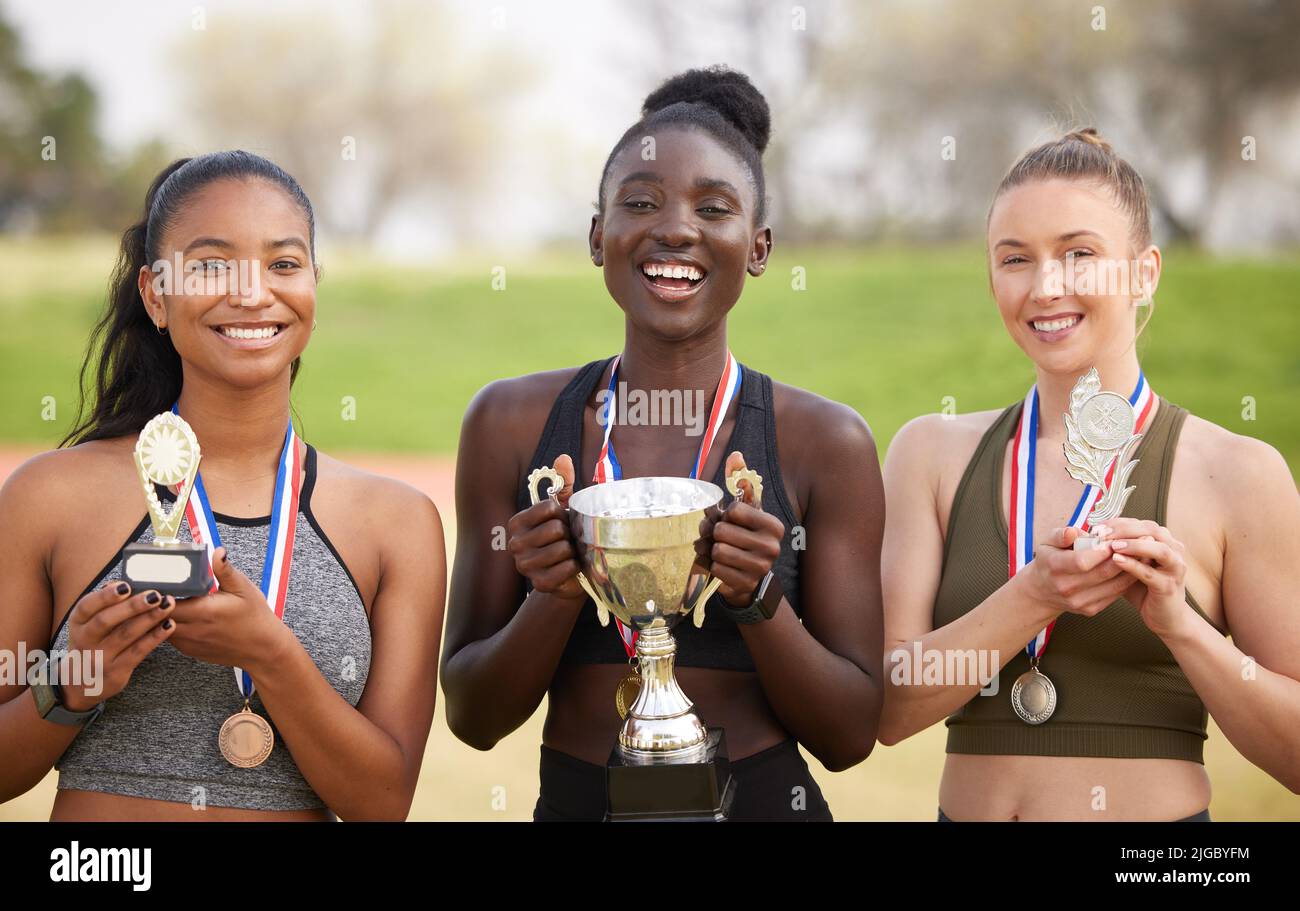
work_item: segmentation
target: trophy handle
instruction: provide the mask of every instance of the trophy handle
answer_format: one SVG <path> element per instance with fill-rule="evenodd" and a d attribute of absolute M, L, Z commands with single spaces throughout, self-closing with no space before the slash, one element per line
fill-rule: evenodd
<path fill-rule="evenodd" d="M 546 479 L 552 481 L 548 496 L 554 498 L 556 492 L 563 487 L 564 481 L 560 473 L 550 466 L 545 466 L 537 469 L 529 474 L 527 481 L 530 503 L 536 505 L 541 499 L 538 491 L 539 481 Z M 598 620 L 602 626 L 609 626 L 609 610 L 604 600 L 591 584 L 583 572 L 579 570 L 577 577 L 580 585 L 597 606 Z"/>
<path fill-rule="evenodd" d="M 753 505 L 761 510 L 763 487 L 762 476 L 752 469 L 746 467 L 737 470 L 726 477 L 725 482 L 728 491 L 739 499 L 743 494 L 743 490 L 739 486 L 739 482 L 743 480 L 749 482 L 753 497 Z"/>
<path fill-rule="evenodd" d="M 752 469 L 746 467 L 737 470 L 726 476 L 725 481 L 727 489 L 736 498 L 743 497 L 743 490 L 738 483 L 743 480 L 749 483 L 754 505 L 761 510 L 762 503 L 763 483 L 761 475 Z M 707 602 L 721 585 L 721 580 L 710 577 L 705 587 L 697 598 L 693 608 L 694 616 L 693 621 L 696 628 L 701 628 L 705 619 L 705 607 Z"/>
<path fill-rule="evenodd" d="M 697 597 L 693 606 L 694 618 L 693 622 L 697 629 L 703 626 L 705 616 L 706 603 L 721 585 L 721 580 L 710 576 L 706 584 Z"/>
<path fill-rule="evenodd" d="M 555 492 L 563 487 L 564 483 L 563 479 L 559 472 L 550 466 L 543 466 L 531 472 L 527 478 L 528 491 L 531 505 L 536 505 L 541 499 L 538 490 L 539 482 L 544 479 L 550 480 L 552 484 L 549 494 L 553 499 Z"/>

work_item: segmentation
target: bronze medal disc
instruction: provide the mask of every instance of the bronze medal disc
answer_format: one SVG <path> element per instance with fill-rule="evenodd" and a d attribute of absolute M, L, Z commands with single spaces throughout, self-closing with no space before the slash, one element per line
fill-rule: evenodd
<path fill-rule="evenodd" d="M 270 755 L 274 741 L 272 729 L 267 720 L 246 707 L 226 719 L 220 730 L 219 743 L 222 754 L 229 763 L 239 768 L 253 768 L 264 762 Z"/>
<path fill-rule="evenodd" d="M 1025 722 L 1032 725 L 1041 724 L 1051 717 L 1056 706 L 1057 698 L 1055 688 L 1050 679 L 1036 669 L 1031 669 L 1020 676 L 1014 683 L 1011 694 L 1011 701 L 1014 711 Z"/>
<path fill-rule="evenodd" d="M 616 707 L 620 718 L 626 718 L 642 687 L 642 678 L 637 674 L 631 674 L 621 680 L 616 689 Z"/>

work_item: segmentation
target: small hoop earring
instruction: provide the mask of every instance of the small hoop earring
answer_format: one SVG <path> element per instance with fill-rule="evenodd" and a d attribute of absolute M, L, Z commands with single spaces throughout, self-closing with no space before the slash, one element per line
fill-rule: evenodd
<path fill-rule="evenodd" d="M 166 327 L 160 324 L 156 324 L 156 330 L 158 334 L 164 336 L 169 335 Z"/>
<path fill-rule="evenodd" d="M 313 331 L 315 331 L 318 325 L 318 323 L 315 319 L 313 322 Z"/>

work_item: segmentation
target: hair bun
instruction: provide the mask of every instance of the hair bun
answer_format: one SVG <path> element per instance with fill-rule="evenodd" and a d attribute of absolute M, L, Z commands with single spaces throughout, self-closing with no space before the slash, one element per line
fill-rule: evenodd
<path fill-rule="evenodd" d="M 645 99 L 642 109 L 643 118 L 676 103 L 697 103 L 712 107 L 741 132 L 760 154 L 766 149 L 770 134 L 770 111 L 766 100 L 745 74 L 721 65 L 705 68 L 688 70 L 669 78 Z"/>
<path fill-rule="evenodd" d="M 1092 145 L 1106 153 L 1110 154 L 1114 154 L 1113 148 L 1108 141 L 1103 138 L 1095 127 L 1088 127 L 1082 129 L 1073 131 L 1066 135 L 1065 139 L 1072 139 Z"/>

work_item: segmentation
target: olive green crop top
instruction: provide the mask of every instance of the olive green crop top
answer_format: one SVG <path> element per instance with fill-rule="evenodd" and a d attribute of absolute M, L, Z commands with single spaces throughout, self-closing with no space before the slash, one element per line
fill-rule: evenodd
<path fill-rule="evenodd" d="M 1039 666 L 1055 685 L 1058 700 L 1054 714 L 1043 724 L 1031 725 L 1020 720 L 1011 707 L 1011 684 L 1030 667 L 1024 648 L 999 673 L 997 695 L 978 694 L 946 720 L 948 753 L 1183 759 L 1203 763 L 1207 710 L 1165 644 L 1146 627 L 1134 605 L 1121 597 L 1091 619 L 1067 612 L 1059 617 Z M 1020 401 L 1006 409 L 984 435 L 954 495 L 933 621 L 936 630 L 977 606 L 1008 581 L 1008 530 L 1002 507 L 1002 474 L 1007 443 L 1014 434 L 1023 405 Z M 1139 461 L 1128 483 L 1136 487 L 1122 515 L 1165 523 L 1168 491 L 1177 439 L 1188 412 L 1164 399 L 1133 456 Z M 1188 603 L 1204 617 L 1204 612 L 1188 594 Z"/>

